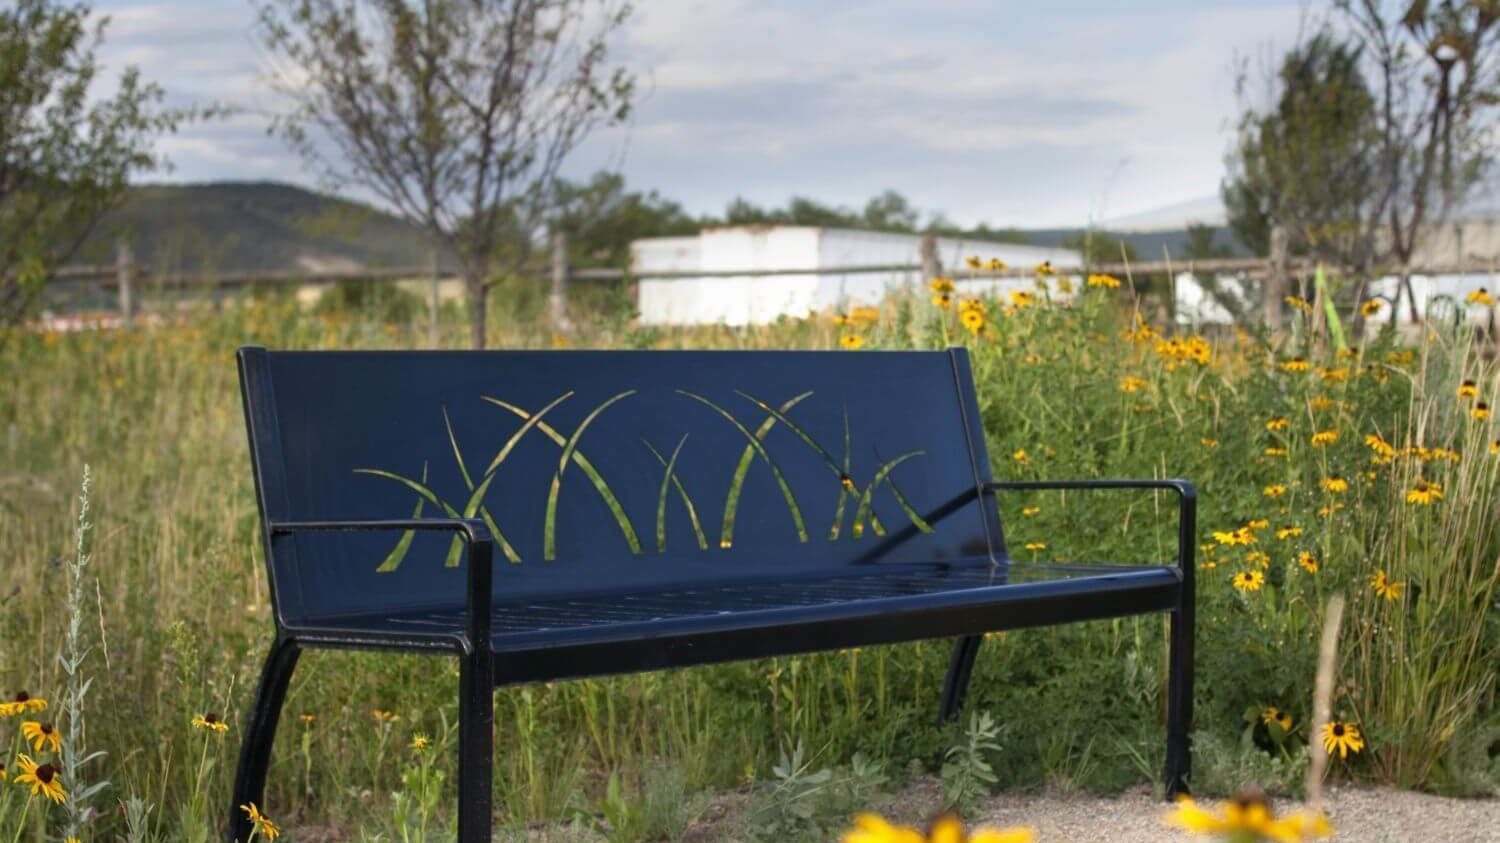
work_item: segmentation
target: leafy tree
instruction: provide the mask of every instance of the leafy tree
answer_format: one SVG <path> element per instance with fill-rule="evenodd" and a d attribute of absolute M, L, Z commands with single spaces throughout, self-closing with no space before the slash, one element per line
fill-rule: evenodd
<path fill-rule="evenodd" d="M 0 324 L 19 322 L 30 312 L 45 276 L 74 253 L 102 215 L 120 200 L 132 175 L 153 169 L 159 162 L 152 149 L 153 140 L 190 116 L 189 112 L 162 108 L 162 90 L 143 80 L 135 67 L 125 68 L 113 93 L 99 94 L 96 52 L 107 26 L 107 18 L 92 19 L 89 5 L 48 0 L 19 0 L 0 9 Z"/>
<path fill-rule="evenodd" d="M 631 241 L 646 237 L 696 234 L 702 226 L 702 222 L 685 211 L 679 203 L 663 198 L 655 191 L 644 193 L 627 191 L 620 174 L 600 172 L 583 184 L 558 179 L 553 200 L 552 225 L 569 235 L 570 265 L 624 267 L 629 263 Z"/>
<path fill-rule="evenodd" d="M 487 293 L 499 273 L 518 271 L 528 258 L 547 213 L 558 168 L 593 129 L 625 120 L 633 97 L 633 78 L 622 68 L 609 66 L 608 39 L 625 21 L 630 8 L 608 0 L 257 0 L 263 39 L 269 50 L 292 65 L 278 84 L 294 106 L 275 126 L 285 139 L 336 185 L 355 185 L 373 193 L 402 216 L 429 230 L 436 250 L 453 254 L 459 262 L 469 300 L 472 345 L 484 346 Z"/>

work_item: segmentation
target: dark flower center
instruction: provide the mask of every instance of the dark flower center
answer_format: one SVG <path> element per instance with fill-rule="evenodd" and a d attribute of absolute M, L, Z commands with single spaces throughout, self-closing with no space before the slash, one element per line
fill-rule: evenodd
<path fill-rule="evenodd" d="M 40 730 L 43 735 L 48 735 L 52 734 L 53 730 L 52 724 L 48 723 L 44 723 L 40 725 Z"/>
<path fill-rule="evenodd" d="M 852 488 L 854 484 L 852 478 L 846 474 L 840 476 L 840 480 L 839 481 L 842 487 L 846 488 Z"/>
<path fill-rule="evenodd" d="M 24 690 L 19 690 L 15 696 L 15 702 L 28 702 L 30 698 L 29 694 Z"/>
<path fill-rule="evenodd" d="M 1344 726 L 1341 724 L 1337 724 L 1332 728 L 1332 733 L 1336 738 L 1340 738 L 1344 736 L 1345 732 Z"/>
<path fill-rule="evenodd" d="M 45 764 L 36 768 L 34 775 L 38 781 L 44 784 L 50 784 L 56 776 L 57 772 L 53 766 L 49 764 Z"/>
<path fill-rule="evenodd" d="M 1265 792 L 1257 788 L 1247 787 L 1236 792 L 1232 798 L 1232 802 L 1242 810 L 1255 806 L 1263 807 L 1269 814 L 1271 808 L 1270 801 Z"/>

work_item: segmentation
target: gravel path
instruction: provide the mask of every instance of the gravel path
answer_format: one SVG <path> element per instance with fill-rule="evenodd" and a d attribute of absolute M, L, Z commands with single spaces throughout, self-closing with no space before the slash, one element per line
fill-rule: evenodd
<path fill-rule="evenodd" d="M 1500 843 L 1500 800 L 1457 800 L 1404 791 L 1348 788 L 1332 791 L 1328 796 L 1328 810 L 1337 832 L 1334 840 L 1355 843 Z M 1134 793 L 1115 798 L 1052 796 L 998 796 L 976 813 L 981 823 L 998 826 L 1029 825 L 1037 830 L 1039 843 L 1181 843 L 1196 839 L 1164 827 L 1161 818 L 1167 807 L 1144 793 Z"/>

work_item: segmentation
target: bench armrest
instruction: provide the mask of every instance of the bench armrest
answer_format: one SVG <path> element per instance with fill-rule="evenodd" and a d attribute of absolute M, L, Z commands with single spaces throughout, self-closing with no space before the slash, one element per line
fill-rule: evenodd
<path fill-rule="evenodd" d="M 408 518 L 396 519 L 272 522 L 268 525 L 271 536 L 310 532 L 372 531 L 404 531 L 455 532 L 468 548 L 469 566 L 467 588 L 467 620 L 466 629 L 469 646 L 473 648 L 489 648 L 491 626 L 494 540 L 490 531 L 482 519 L 450 518 Z"/>
<path fill-rule="evenodd" d="M 1177 479 L 1093 479 L 1089 480 L 1025 481 L 995 481 L 986 483 L 980 488 L 983 494 L 992 495 L 997 491 L 1130 489 L 1154 489 L 1175 491 L 1179 500 L 1179 511 L 1177 565 L 1186 588 L 1193 589 L 1194 558 L 1196 547 L 1196 489 L 1189 481 Z"/>

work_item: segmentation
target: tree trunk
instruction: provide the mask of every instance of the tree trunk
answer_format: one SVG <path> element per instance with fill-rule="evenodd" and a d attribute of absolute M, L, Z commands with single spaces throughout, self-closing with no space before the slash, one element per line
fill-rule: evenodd
<path fill-rule="evenodd" d="M 565 334 L 572 332 L 573 326 L 567 312 L 567 290 L 569 270 L 567 251 L 567 237 L 565 232 L 559 230 L 553 232 L 551 240 L 551 286 L 549 296 L 549 315 L 553 330 Z"/>
<path fill-rule="evenodd" d="M 1288 286 L 1288 264 L 1289 238 L 1286 229 L 1280 225 L 1276 225 L 1271 229 L 1267 270 L 1263 285 L 1263 315 L 1268 329 L 1272 334 L 1282 329 L 1282 307 Z"/>
<path fill-rule="evenodd" d="M 474 349 L 483 349 L 486 344 L 486 310 L 488 288 L 482 273 L 471 269 L 466 269 L 464 277 L 470 314 L 471 344 Z"/>
<path fill-rule="evenodd" d="M 1415 298 L 1409 261 L 1403 260 L 1401 272 L 1401 287 L 1397 297 L 1399 303 L 1401 292 L 1405 294 L 1410 312 L 1412 324 L 1417 325 L 1423 322 L 1423 315 L 1419 313 Z"/>

